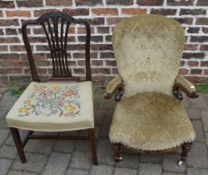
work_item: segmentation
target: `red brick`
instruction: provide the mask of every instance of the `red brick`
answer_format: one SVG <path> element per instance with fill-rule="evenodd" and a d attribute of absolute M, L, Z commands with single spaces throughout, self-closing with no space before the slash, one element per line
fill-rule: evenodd
<path fill-rule="evenodd" d="M 87 5 L 91 6 L 98 5 L 102 5 L 102 0 L 75 0 L 76 4 L 76 5 L 80 6 L 81 5 Z"/>
<path fill-rule="evenodd" d="M 19 41 L 20 43 L 19 38 L 15 37 L 5 37 L 7 38 L 3 37 L 4 38 L 1 37 L 0 39 L 0 43 L 19 43 Z"/>
<path fill-rule="evenodd" d="M 143 6 L 158 6 L 163 4 L 163 0 L 137 0 L 137 4 Z"/>
<path fill-rule="evenodd" d="M 17 30 L 12 28 L 7 28 L 9 29 L 5 29 L 6 33 L 6 35 L 17 35 Z"/>
<path fill-rule="evenodd" d="M 184 46 L 184 50 L 193 50 L 191 51 L 197 50 L 198 46 L 198 44 L 185 44 Z"/>
<path fill-rule="evenodd" d="M 208 61 L 201 61 L 201 66 L 205 66 L 208 67 Z"/>
<path fill-rule="evenodd" d="M 42 7 L 43 5 L 43 0 L 28 0 L 24 1 L 16 1 L 19 8 L 20 7 L 30 7 L 28 8 L 37 7 Z"/>
<path fill-rule="evenodd" d="M 200 48 L 201 51 L 208 51 L 208 45 L 201 45 Z"/>
<path fill-rule="evenodd" d="M 203 43 L 204 42 L 208 42 L 208 36 L 191 36 L 191 42 L 198 42 Z"/>
<path fill-rule="evenodd" d="M 125 18 L 117 17 L 110 17 L 112 18 L 107 18 L 107 25 L 115 25 L 119 23 L 122 19 L 123 19 Z"/>
<path fill-rule="evenodd" d="M 197 5 L 202 6 L 208 6 L 208 1 L 206 0 L 198 0 Z"/>
<path fill-rule="evenodd" d="M 187 31 L 189 33 L 198 33 L 200 29 L 199 27 L 189 27 Z"/>
<path fill-rule="evenodd" d="M 106 60 L 105 63 L 107 66 L 111 66 L 115 67 L 117 64 L 116 65 L 116 60 Z"/>
<path fill-rule="evenodd" d="M 26 51 L 25 46 L 21 45 L 10 45 L 10 50 L 13 51 Z"/>
<path fill-rule="evenodd" d="M 187 75 L 189 72 L 189 70 L 184 68 L 180 68 L 179 70 L 179 74 L 182 75 Z"/>
<path fill-rule="evenodd" d="M 6 16 L 8 17 L 12 17 L 16 16 L 21 17 L 31 17 L 31 12 L 30 11 L 22 10 L 14 10 L 12 11 L 6 11 Z"/>
<path fill-rule="evenodd" d="M 147 10 L 145 9 L 129 8 L 125 8 L 127 9 L 121 9 L 121 13 L 124 14 L 136 15 L 141 14 L 146 14 L 147 12 Z"/>
<path fill-rule="evenodd" d="M 55 9 L 42 9 L 40 10 L 35 10 L 34 12 L 34 16 L 37 17 L 38 17 L 46 13 L 51 12 L 59 12 L 59 10 Z"/>
<path fill-rule="evenodd" d="M 97 27 L 97 32 L 99 33 L 103 33 L 101 34 L 105 33 L 109 33 L 110 28 L 108 27 Z"/>
<path fill-rule="evenodd" d="M 106 0 L 106 3 L 109 5 L 133 5 L 133 0 Z"/>
<path fill-rule="evenodd" d="M 22 72 L 21 68 L 15 68 L 11 67 L 13 68 L 1 68 L 0 70 L 0 74 L 18 74 L 22 73 Z"/>
<path fill-rule="evenodd" d="M 189 67 L 195 67 L 199 66 L 199 62 L 197 61 L 188 61 L 187 64 Z"/>
<path fill-rule="evenodd" d="M 208 33 L 208 27 L 203 27 L 202 29 L 203 33 Z"/>
<path fill-rule="evenodd" d="M 194 0 L 178 0 L 180 1 L 172 0 L 167 0 L 167 5 L 176 6 L 189 6 L 193 5 Z"/>
<path fill-rule="evenodd" d="M 70 15 L 71 16 L 82 16 L 89 15 L 89 9 L 79 8 L 75 8 L 77 9 L 64 9 L 63 11 Z"/>
<path fill-rule="evenodd" d="M 203 59 L 205 57 L 205 53 L 201 52 L 194 52 L 196 53 L 192 52 L 184 52 L 183 54 L 183 58 L 186 59 L 194 58 L 197 59 Z"/>
<path fill-rule="evenodd" d="M 173 18 L 176 20 L 180 23 L 183 24 L 187 24 L 191 25 L 193 22 L 193 18 L 192 18 L 186 17 L 188 18 Z"/>
<path fill-rule="evenodd" d="M 208 75 L 208 69 L 204 69 L 204 75 Z"/>
<path fill-rule="evenodd" d="M 208 25 L 208 18 L 197 18 L 196 23 L 198 25 Z"/>
<path fill-rule="evenodd" d="M 110 74 L 111 73 L 111 69 L 109 68 L 92 68 L 92 73 L 95 74 Z"/>
<path fill-rule="evenodd" d="M 117 15 L 118 13 L 117 9 L 113 8 L 97 8 L 95 9 L 96 8 L 92 9 L 92 12 L 96 15 Z"/>
<path fill-rule="evenodd" d="M 151 9 L 151 14 L 158 14 L 166 16 L 167 15 L 175 15 L 176 13 L 176 9 Z"/>
<path fill-rule="evenodd" d="M 0 26 L 18 26 L 19 24 L 17 19 L 1 19 L 0 22 Z"/>
<path fill-rule="evenodd" d="M 8 51 L 8 47 L 5 45 L 0 45 L 0 51 L 7 52 Z"/>
<path fill-rule="evenodd" d="M 92 60 L 92 66 L 103 66 L 103 60 Z"/>
<path fill-rule="evenodd" d="M 191 69 L 191 74 L 202 74 L 202 69 Z"/>
<path fill-rule="evenodd" d="M 206 10 L 202 9 L 181 9 L 180 11 L 180 15 L 205 15 L 206 14 Z"/>
<path fill-rule="evenodd" d="M 3 1 L 1 0 L 0 3 L 0 8 L 14 8 L 15 6 L 14 7 L 14 2 L 12 1 Z"/>
<path fill-rule="evenodd" d="M 46 0 L 46 5 L 51 6 L 71 6 L 72 4 L 72 0 Z"/>

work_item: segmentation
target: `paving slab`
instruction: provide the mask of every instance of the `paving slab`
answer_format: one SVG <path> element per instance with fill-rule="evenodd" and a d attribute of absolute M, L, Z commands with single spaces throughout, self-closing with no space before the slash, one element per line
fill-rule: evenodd
<path fill-rule="evenodd" d="M 47 156 L 42 154 L 38 154 L 26 153 L 26 157 L 27 161 L 26 163 L 21 163 L 21 162 L 18 156 L 17 158 L 16 158 L 14 163 L 12 167 L 15 170 L 17 170 L 31 172 L 38 173 L 42 172 L 48 160 L 48 157 Z"/>
<path fill-rule="evenodd" d="M 53 152 L 50 156 L 47 164 L 44 169 L 43 174 L 44 175 L 52 175 L 65 174 L 65 173 L 67 169 L 68 164 L 70 160 L 71 156 L 70 154 L 66 154 Z"/>
<path fill-rule="evenodd" d="M 12 164 L 12 160 L 1 158 L 0 159 L 0 175 L 6 175 L 9 170 L 9 169 Z"/>
<path fill-rule="evenodd" d="M 142 162 L 139 166 L 139 175 L 162 175 L 162 166 L 159 164 L 143 163 Z"/>

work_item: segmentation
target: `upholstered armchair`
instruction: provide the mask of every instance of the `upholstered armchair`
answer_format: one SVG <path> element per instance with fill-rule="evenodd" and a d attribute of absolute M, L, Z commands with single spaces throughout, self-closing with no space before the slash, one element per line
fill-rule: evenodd
<path fill-rule="evenodd" d="M 106 88 L 105 98 L 111 98 L 114 94 L 117 103 L 111 125 L 109 135 L 116 160 L 121 160 L 120 151 L 122 145 L 129 149 L 140 152 L 167 152 L 182 147 L 182 151 L 179 166 L 184 162 L 195 138 L 195 132 L 186 111 L 181 102 L 182 98 L 182 90 L 189 98 L 197 98 L 196 88 L 187 80 L 178 74 L 181 57 L 184 44 L 184 32 L 179 23 L 174 20 L 158 15 L 139 15 L 121 21 L 114 30 L 113 35 L 113 46 L 115 55 L 117 62 L 119 75 L 110 81 Z"/>

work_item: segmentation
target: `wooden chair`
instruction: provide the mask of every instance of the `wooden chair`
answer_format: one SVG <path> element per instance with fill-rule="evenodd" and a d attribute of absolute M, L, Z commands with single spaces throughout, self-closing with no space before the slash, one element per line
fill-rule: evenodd
<path fill-rule="evenodd" d="M 76 19 L 62 12 L 50 12 L 43 15 L 36 20 L 27 21 L 23 23 L 22 32 L 24 43 L 26 48 L 33 81 L 29 85 L 11 109 L 6 117 L 8 126 L 9 127 L 15 143 L 20 159 L 23 164 L 26 160 L 23 148 L 29 139 L 56 139 L 60 140 L 73 139 L 77 140 L 82 139 L 88 139 L 90 143 L 92 153 L 93 163 L 97 166 L 96 144 L 95 131 L 94 126 L 92 88 L 90 62 L 90 25 L 85 21 Z M 69 69 L 69 65 L 67 55 L 67 49 L 68 33 L 70 24 L 78 24 L 83 25 L 86 29 L 86 43 L 85 52 L 86 74 L 86 79 L 82 81 L 75 77 L 73 77 Z M 52 77 L 46 82 L 41 82 L 37 72 L 30 44 L 28 39 L 27 28 L 29 26 L 33 26 L 35 25 L 40 25 L 44 30 L 48 43 L 52 60 Z M 85 130 L 88 132 L 88 136 L 68 136 L 62 135 L 58 136 L 44 135 L 32 135 L 33 131 L 50 132 L 57 132 L 74 131 L 77 130 Z M 30 131 L 25 140 L 21 141 L 18 129 L 28 130 Z"/>
<path fill-rule="evenodd" d="M 190 98 L 197 98 L 196 88 L 187 80 L 183 76 L 178 75 L 181 57 L 184 44 L 184 32 L 179 23 L 174 20 L 158 15 L 139 15 L 121 21 L 114 30 L 113 35 L 113 46 L 115 55 L 117 62 L 119 75 L 109 82 L 106 88 L 105 98 L 111 98 L 114 93 L 115 98 L 118 102 L 115 110 L 110 129 L 109 135 L 116 161 L 121 159 L 120 150 L 122 145 L 127 148 L 139 152 L 167 152 L 182 147 L 182 152 L 179 164 L 180 166 L 186 158 L 188 153 L 195 138 L 195 132 L 184 108 L 181 103 L 182 97 L 181 90 L 185 92 Z"/>

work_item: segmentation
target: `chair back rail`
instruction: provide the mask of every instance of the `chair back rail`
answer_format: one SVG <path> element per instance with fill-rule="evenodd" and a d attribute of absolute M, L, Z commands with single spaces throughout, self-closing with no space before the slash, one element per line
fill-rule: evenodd
<path fill-rule="evenodd" d="M 72 76 L 72 74 L 69 69 L 69 65 L 67 55 L 67 45 L 69 29 L 71 24 L 77 24 L 84 25 L 86 30 L 85 54 L 86 77 L 86 81 L 91 81 L 90 57 L 90 40 L 91 36 L 90 25 L 86 21 L 74 18 L 63 12 L 49 12 L 34 20 L 29 20 L 24 22 L 22 26 L 22 31 L 23 39 L 26 49 L 27 53 L 33 81 L 40 81 L 35 64 L 32 51 L 28 37 L 27 28 L 30 26 L 40 25 L 42 27 L 47 39 L 50 52 L 52 60 L 52 79 L 57 80 L 76 80 L 76 78 Z"/>

